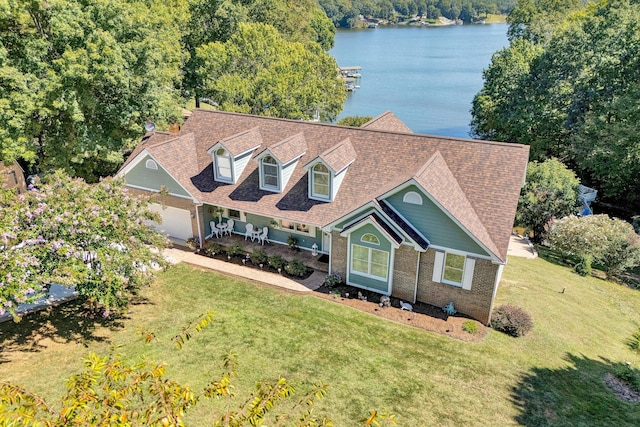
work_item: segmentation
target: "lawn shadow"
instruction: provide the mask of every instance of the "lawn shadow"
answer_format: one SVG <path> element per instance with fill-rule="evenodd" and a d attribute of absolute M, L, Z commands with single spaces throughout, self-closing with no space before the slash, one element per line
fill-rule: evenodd
<path fill-rule="evenodd" d="M 565 358 L 571 366 L 556 369 L 542 368 L 533 368 L 522 376 L 519 382 L 512 390 L 512 401 L 521 413 L 514 419 L 518 424 L 526 426 L 542 426 L 555 425 L 560 426 L 631 425 L 635 426 L 640 425 L 640 404 L 627 403 L 618 398 L 605 383 L 605 375 L 627 366 L 623 363 L 615 363 L 603 357 L 597 360 L 581 355 L 567 354 Z"/>
<path fill-rule="evenodd" d="M 6 363 L 10 361 L 8 356 L 13 352 L 38 352 L 46 349 L 46 341 L 49 340 L 55 343 L 64 343 L 73 342 L 85 344 L 90 341 L 97 342 L 105 341 L 105 337 L 97 333 L 98 328 L 106 328 L 113 331 L 123 328 L 126 317 L 111 317 L 105 318 L 94 313 L 89 312 L 81 299 L 77 299 L 60 305 L 25 315 L 18 323 L 11 321 L 0 323 L 0 363 Z M 135 304 L 144 304 L 145 300 L 141 299 Z"/>

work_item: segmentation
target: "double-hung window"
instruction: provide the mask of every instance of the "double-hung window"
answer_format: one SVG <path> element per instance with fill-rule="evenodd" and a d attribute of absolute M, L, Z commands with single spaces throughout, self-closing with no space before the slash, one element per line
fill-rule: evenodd
<path fill-rule="evenodd" d="M 388 274 L 388 267 L 389 253 L 381 250 L 367 247 L 355 244 L 352 244 L 351 249 L 351 272 L 383 280 L 387 280 Z"/>
<path fill-rule="evenodd" d="M 328 198 L 329 196 L 330 187 L 329 183 L 330 179 L 330 175 L 329 171 L 327 167 L 321 163 L 317 163 L 313 168 L 312 173 L 312 195 L 316 197 Z"/>
<path fill-rule="evenodd" d="M 232 180 L 231 165 L 231 160 L 229 154 L 224 149 L 220 148 L 215 153 L 216 158 L 216 162 L 217 174 L 219 178 L 227 180 Z"/>
<path fill-rule="evenodd" d="M 271 156 L 267 156 L 262 159 L 262 165 L 263 185 L 264 187 L 279 188 L 279 174 L 277 161 Z"/>
<path fill-rule="evenodd" d="M 461 286 L 463 281 L 463 277 L 465 261 L 465 256 L 455 254 L 451 253 L 446 253 L 445 260 L 443 268 L 443 282 L 449 284 Z"/>

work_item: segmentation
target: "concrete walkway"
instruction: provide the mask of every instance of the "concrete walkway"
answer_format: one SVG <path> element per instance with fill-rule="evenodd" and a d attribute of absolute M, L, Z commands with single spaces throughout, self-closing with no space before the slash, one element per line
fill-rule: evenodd
<path fill-rule="evenodd" d="M 326 273 L 322 272 L 316 271 L 307 279 L 298 281 L 290 279 L 282 275 L 236 264 L 199 255 L 192 252 L 173 247 L 165 250 L 165 255 L 168 260 L 173 263 L 185 262 L 192 265 L 217 271 L 225 274 L 255 281 L 299 292 L 309 292 L 318 288 L 323 284 Z"/>
<path fill-rule="evenodd" d="M 519 235 L 512 234 L 510 240 L 508 251 L 508 256 L 512 256 L 521 257 L 529 259 L 537 258 L 538 254 L 533 245 L 528 238 L 523 237 Z"/>

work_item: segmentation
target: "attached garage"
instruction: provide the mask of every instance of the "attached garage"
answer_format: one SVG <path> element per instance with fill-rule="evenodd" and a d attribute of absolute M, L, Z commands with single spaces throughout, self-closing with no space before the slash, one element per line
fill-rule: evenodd
<path fill-rule="evenodd" d="M 151 211 L 159 213 L 162 218 L 162 224 L 151 223 L 154 227 L 170 237 L 182 240 L 185 240 L 193 236 L 192 227 L 191 215 L 189 210 L 181 209 L 168 206 L 163 206 L 159 204 L 152 204 L 149 206 Z"/>

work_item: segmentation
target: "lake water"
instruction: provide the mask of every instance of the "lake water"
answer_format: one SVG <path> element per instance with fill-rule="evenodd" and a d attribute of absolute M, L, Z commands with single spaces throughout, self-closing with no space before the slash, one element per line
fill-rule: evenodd
<path fill-rule="evenodd" d="M 389 109 L 415 132 L 458 137 L 468 137 L 472 99 L 482 87 L 482 70 L 489 66 L 492 54 L 508 45 L 505 24 L 435 27 L 394 26 L 363 30 L 339 30 L 336 34 L 334 47 L 330 52 L 341 66 L 362 66 L 362 76 L 357 83 L 361 87 L 349 93 L 339 118 L 354 115 L 376 116 Z"/>

